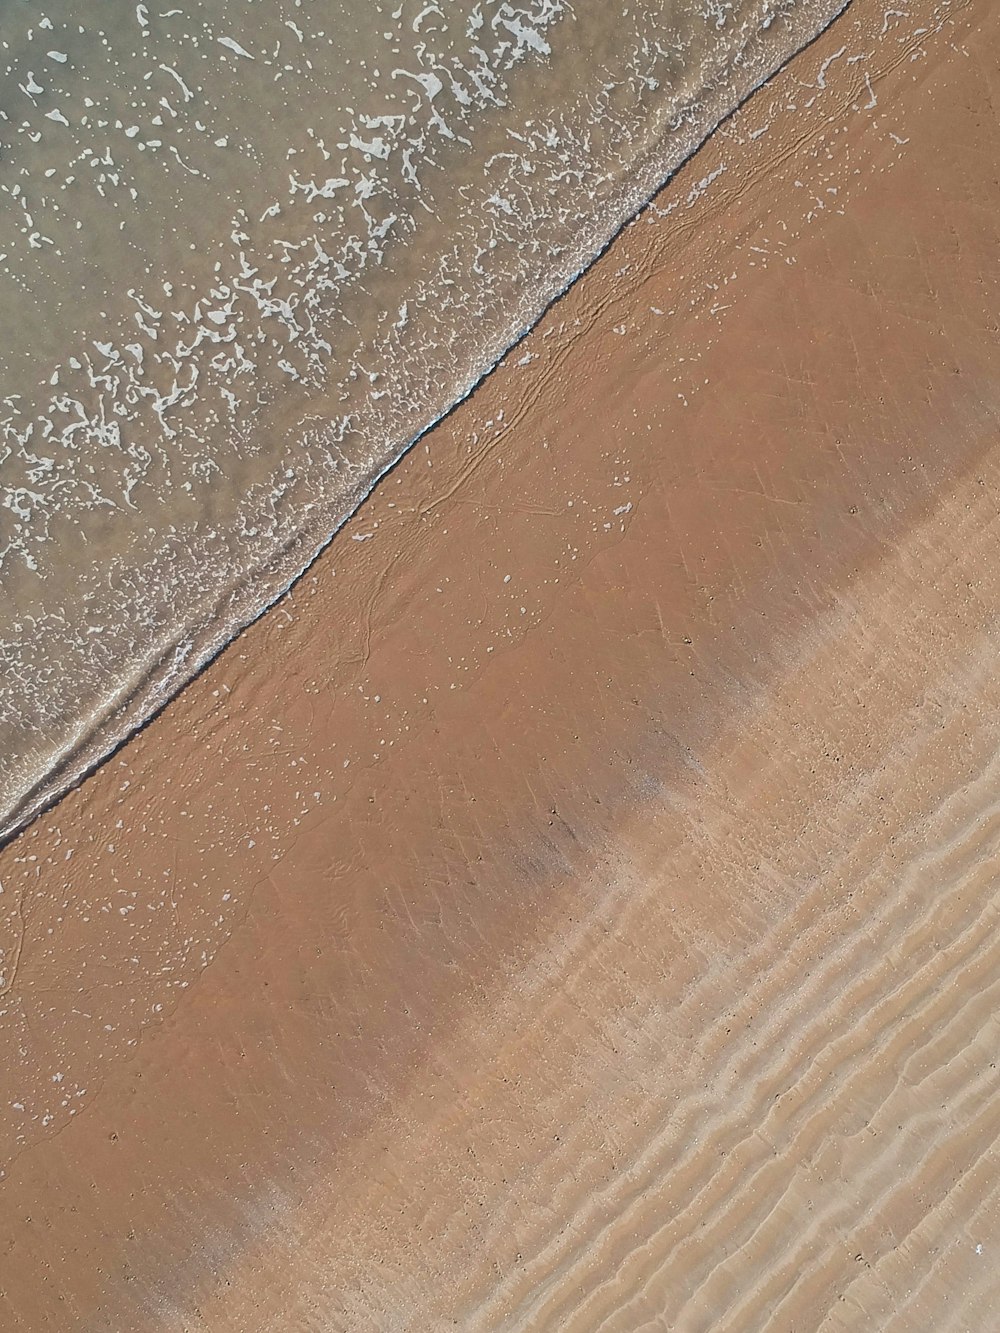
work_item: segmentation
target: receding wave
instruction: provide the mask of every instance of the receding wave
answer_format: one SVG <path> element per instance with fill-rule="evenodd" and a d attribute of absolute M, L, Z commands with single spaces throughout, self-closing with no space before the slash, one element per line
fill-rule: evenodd
<path fill-rule="evenodd" d="M 0 782 L 0 837 L 15 832 L 148 717 L 293 581 L 408 445 L 473 386 L 736 104 L 829 22 L 847 0 L 646 0 L 625 7 L 569 0 L 273 0 L 238 8 L 221 0 L 167 8 L 114 0 L 101 6 L 48 5 L 45 17 L 7 16 L 0 169 L 0 307 L 6 316 L 0 366 Z"/>

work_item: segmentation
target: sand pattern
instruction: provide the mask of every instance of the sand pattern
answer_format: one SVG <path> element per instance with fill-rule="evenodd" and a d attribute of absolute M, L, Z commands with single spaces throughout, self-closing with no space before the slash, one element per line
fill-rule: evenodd
<path fill-rule="evenodd" d="M 1000 31 L 987 3 L 910 4 L 906 14 L 861 1 L 730 121 L 495 374 L 388 477 L 297 588 L 110 762 L 0 854 L 3 1213 L 0 1323 L 12 1329 L 316 1330 L 989 1329 L 997 1313 L 996 855 L 1000 759 L 998 439 L 994 94 Z"/>

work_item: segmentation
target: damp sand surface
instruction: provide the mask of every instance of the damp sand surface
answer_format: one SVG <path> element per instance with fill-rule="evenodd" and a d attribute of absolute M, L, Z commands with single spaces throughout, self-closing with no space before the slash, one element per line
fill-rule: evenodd
<path fill-rule="evenodd" d="M 1000 30 L 987 3 L 911 4 L 905 16 L 862 1 L 727 124 L 479 391 L 412 451 L 300 583 L 126 748 L 3 851 L 2 1323 L 11 1329 L 276 1330 L 956 1329 L 997 1324 L 997 1072 L 995 1067 L 998 690 L 997 333 L 994 95 Z"/>

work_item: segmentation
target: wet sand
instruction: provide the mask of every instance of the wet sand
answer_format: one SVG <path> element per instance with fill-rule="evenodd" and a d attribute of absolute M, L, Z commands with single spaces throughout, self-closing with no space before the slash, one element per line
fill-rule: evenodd
<path fill-rule="evenodd" d="M 904 17 L 862 1 L 733 118 L 491 379 L 403 462 L 297 588 L 114 759 L 3 851 L 2 1326 L 14 1329 L 934 1329 L 993 1326 L 998 1300 L 996 1011 L 1000 548 L 994 95 L 1000 27 L 987 4 L 913 5 Z"/>

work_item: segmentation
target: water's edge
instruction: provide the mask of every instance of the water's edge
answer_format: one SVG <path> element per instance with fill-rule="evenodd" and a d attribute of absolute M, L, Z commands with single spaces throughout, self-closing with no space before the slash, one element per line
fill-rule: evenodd
<path fill-rule="evenodd" d="M 0 847 L 5 845 L 152 722 L 179 693 L 206 670 L 222 651 L 276 604 L 299 582 L 380 482 L 418 442 L 459 407 L 592 266 L 599 261 L 626 227 L 642 214 L 716 130 L 782 69 L 806 50 L 848 9 L 852 0 L 833 0 L 832 12 L 733 99 L 710 104 L 705 122 L 676 153 L 658 154 L 658 161 L 637 162 L 635 177 L 624 195 L 622 211 L 601 236 L 590 238 L 584 258 L 552 286 L 505 345 L 487 353 L 487 361 L 441 411 L 352 489 L 322 537 L 302 531 L 283 549 L 249 569 L 238 587 L 224 591 L 210 615 L 160 647 L 150 668 L 141 678 L 128 682 L 100 715 L 88 717 L 86 727 L 39 780 L 19 794 L 10 793 L 0 816 Z"/>

